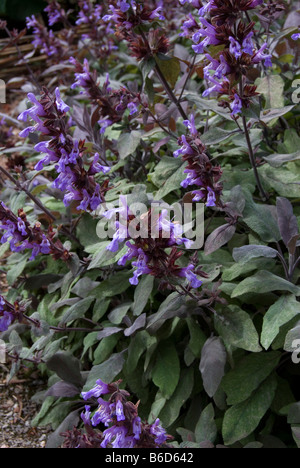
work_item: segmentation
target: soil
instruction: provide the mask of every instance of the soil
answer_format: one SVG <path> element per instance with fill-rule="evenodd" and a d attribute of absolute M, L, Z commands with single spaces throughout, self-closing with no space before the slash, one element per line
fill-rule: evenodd
<path fill-rule="evenodd" d="M 39 391 L 44 390 L 44 383 L 34 374 L 29 377 L 21 373 L 8 383 L 7 378 L 10 370 L 4 365 L 0 364 L 0 448 L 44 448 L 51 428 L 35 428 L 31 426 L 31 422 L 39 410 L 38 405 L 31 400 L 32 396 Z"/>

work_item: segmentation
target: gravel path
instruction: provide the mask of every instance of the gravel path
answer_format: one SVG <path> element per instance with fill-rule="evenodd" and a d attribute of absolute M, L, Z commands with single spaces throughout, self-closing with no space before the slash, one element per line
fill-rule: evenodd
<path fill-rule="evenodd" d="M 43 390 L 43 382 L 34 377 L 27 378 L 21 374 L 14 378 L 7 385 L 6 378 L 9 370 L 4 366 L 0 364 L 0 448 L 45 448 L 47 438 L 50 430 L 46 428 L 38 429 L 31 427 L 31 421 L 37 413 L 38 409 L 37 405 L 31 401 L 31 397 L 38 391 Z"/>

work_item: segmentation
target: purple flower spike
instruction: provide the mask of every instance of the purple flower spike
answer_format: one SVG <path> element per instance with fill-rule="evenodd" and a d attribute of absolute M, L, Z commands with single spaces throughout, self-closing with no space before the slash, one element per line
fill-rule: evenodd
<path fill-rule="evenodd" d="M 86 400 L 87 400 L 94 397 L 95 398 L 99 398 L 101 395 L 110 393 L 109 386 L 103 382 L 99 379 L 98 381 L 97 379 L 96 385 L 94 388 L 87 392 L 83 392 L 82 395 L 83 399 Z"/>
<path fill-rule="evenodd" d="M 70 109 L 70 107 L 64 103 L 62 99 L 61 100 L 61 96 L 59 88 L 56 88 L 55 92 L 56 98 L 56 104 L 58 109 L 63 113 L 67 113 Z"/>

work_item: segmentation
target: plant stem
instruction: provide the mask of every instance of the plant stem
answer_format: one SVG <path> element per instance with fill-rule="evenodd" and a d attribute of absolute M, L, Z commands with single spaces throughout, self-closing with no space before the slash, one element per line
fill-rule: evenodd
<path fill-rule="evenodd" d="M 0 166 L 0 170 L 20 191 L 24 191 L 29 198 L 52 220 L 50 221 L 56 221 L 56 217 L 46 208 L 40 200 L 36 197 L 26 188 L 18 181 L 4 168 Z M 70 239 L 79 244 L 78 240 L 69 230 L 62 226 L 62 230 Z"/>
<path fill-rule="evenodd" d="M 242 120 L 243 124 L 244 132 L 246 138 L 248 149 L 249 158 L 253 169 L 256 181 L 256 183 L 260 193 L 260 195 L 263 201 L 267 201 L 268 197 L 264 189 L 260 180 L 258 171 L 256 166 L 255 157 L 253 150 L 249 132 L 247 125 L 247 121 L 245 116 L 242 116 Z M 240 97 L 242 100 L 243 94 L 243 83 L 241 79 L 240 84 Z"/>

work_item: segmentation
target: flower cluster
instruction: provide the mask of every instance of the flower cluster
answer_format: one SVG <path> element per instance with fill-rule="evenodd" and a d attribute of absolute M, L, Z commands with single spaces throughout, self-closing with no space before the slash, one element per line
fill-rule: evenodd
<path fill-rule="evenodd" d="M 166 434 L 158 418 L 152 425 L 143 422 L 138 415 L 138 406 L 127 400 L 130 395 L 127 391 L 119 389 L 121 381 L 111 384 L 106 384 L 99 379 L 94 387 L 91 391 L 82 393 L 83 400 L 91 400 L 91 404 L 85 406 L 85 410 L 81 416 L 85 426 L 86 434 L 77 430 L 62 434 L 65 437 L 64 448 L 161 448 L 166 447 L 166 441 L 172 438 Z M 95 398 L 98 404 L 96 411 L 92 412 L 91 407 Z M 108 428 L 102 432 L 96 429 L 100 424 Z M 103 399 L 101 395 L 110 395 L 109 399 Z"/>
<path fill-rule="evenodd" d="M 38 222 L 32 227 L 27 220 L 25 212 L 21 209 L 18 212 L 18 216 L 15 215 L 10 209 L 6 207 L 4 203 L 0 201 L 0 230 L 5 231 L 0 241 L 2 244 L 9 242 L 11 252 L 22 252 L 25 250 L 32 250 L 32 254 L 29 260 L 34 260 L 38 254 L 51 254 L 56 259 L 68 260 L 71 254 L 65 249 L 59 240 L 54 241 L 55 232 L 50 227 L 46 235 L 41 228 L 41 224 Z"/>
<path fill-rule="evenodd" d="M 33 29 L 33 33 L 34 37 L 32 43 L 35 49 L 40 49 L 42 53 L 46 54 L 50 58 L 61 57 L 65 54 L 60 40 L 55 36 L 54 32 L 41 24 L 34 15 L 26 19 L 27 29 Z M 53 16 L 50 17 L 54 20 Z"/>
<path fill-rule="evenodd" d="M 47 141 L 42 141 L 35 146 L 36 151 L 44 153 L 44 157 L 39 161 L 35 168 L 39 171 L 49 164 L 54 164 L 58 176 L 52 186 L 58 189 L 65 193 L 64 200 L 65 206 L 69 206 L 72 201 L 76 201 L 78 204 L 77 209 L 85 211 L 90 210 L 94 212 L 104 200 L 104 196 L 108 189 L 108 180 L 100 186 L 95 180 L 95 174 L 105 174 L 111 170 L 107 165 L 100 164 L 101 157 L 97 152 L 93 157 L 92 161 L 85 163 L 83 156 L 85 152 L 84 142 L 75 140 L 68 134 L 65 115 L 70 109 L 68 105 L 62 100 L 59 89 L 57 88 L 54 96 L 44 87 L 40 101 L 31 93 L 28 94 L 28 99 L 34 105 L 30 109 L 26 110 L 19 116 L 19 120 L 24 121 L 30 119 L 36 122 L 36 126 L 31 126 L 22 131 L 20 135 L 26 137 L 33 132 L 38 131 L 47 136 L 52 137 L 52 139 Z"/>
<path fill-rule="evenodd" d="M 134 273 L 129 282 L 133 285 L 138 285 L 140 276 L 149 274 L 161 280 L 167 286 L 169 282 L 177 278 L 182 278 L 187 280 L 189 287 L 194 288 L 199 288 L 202 284 L 195 273 L 195 265 L 191 263 L 186 267 L 182 267 L 175 263 L 185 253 L 177 247 L 182 246 L 191 247 L 194 242 L 182 237 L 182 226 L 169 220 L 167 209 L 163 209 L 160 213 L 156 213 L 152 208 L 146 213 L 138 217 L 133 214 L 127 205 L 126 197 L 121 197 L 122 207 L 109 210 L 102 215 L 108 219 L 112 219 L 116 214 L 118 218 L 115 222 L 116 227 L 116 231 L 110 244 L 107 249 L 113 252 L 117 252 L 121 243 L 125 242 L 128 249 L 126 253 L 118 262 L 119 266 L 124 266 L 131 261 L 134 268 Z"/>
<path fill-rule="evenodd" d="M 97 55 L 103 57 L 108 56 L 113 51 L 118 49 L 113 38 L 113 30 L 110 21 L 107 22 L 103 21 L 102 17 L 106 11 L 106 6 L 92 3 L 90 0 L 83 0 L 78 2 L 80 9 L 76 23 L 77 26 L 83 26 L 87 31 L 80 35 L 82 40 L 87 41 L 92 44 L 99 44 L 98 48 Z"/>
<path fill-rule="evenodd" d="M 19 307 L 19 306 L 17 302 L 13 305 L 6 301 L 4 297 L 0 294 L 0 332 L 2 332 L 7 331 L 9 326 L 20 316 Z"/>
<path fill-rule="evenodd" d="M 186 179 L 181 183 L 182 187 L 187 188 L 190 186 L 198 186 L 200 188 L 192 192 L 194 202 L 204 201 L 208 207 L 216 206 L 220 198 L 222 191 L 222 185 L 220 181 L 222 174 L 220 166 L 214 166 L 205 152 L 205 147 L 201 141 L 197 130 L 195 124 L 194 116 L 192 115 L 189 120 L 183 122 L 187 128 L 189 134 L 186 136 L 183 134 L 179 140 L 180 148 L 174 152 L 174 157 L 178 157 L 181 156 L 184 161 L 188 163 L 184 172 L 187 174 Z"/>
<path fill-rule="evenodd" d="M 56 0 L 52 0 L 49 4 L 44 10 L 47 13 L 48 17 L 48 22 L 49 26 L 52 26 L 59 22 L 64 23 L 69 15 L 66 12 Z"/>
<path fill-rule="evenodd" d="M 242 77 L 246 75 L 247 69 L 260 63 L 267 67 L 272 67 L 271 55 L 265 52 L 269 45 L 266 41 L 259 49 L 255 41 L 254 22 L 244 21 L 244 14 L 262 4 L 262 0 L 210 0 L 199 11 L 199 21 L 191 13 L 182 26 L 182 36 L 191 38 L 194 44 L 192 48 L 196 54 L 204 54 L 207 64 L 204 68 L 204 77 L 209 85 L 204 93 L 204 97 L 211 95 L 227 96 L 227 100 L 222 100 L 221 105 L 230 109 L 234 119 L 240 114 L 243 108 L 249 107 L 251 98 L 256 95 L 256 87 L 248 85 L 245 91 L 244 86 L 237 90 L 236 85 Z M 210 46 L 220 46 L 221 52 L 210 54 Z"/>
<path fill-rule="evenodd" d="M 125 1 L 120 0 L 109 5 L 110 13 L 103 17 L 103 21 L 110 21 L 115 23 L 117 38 L 126 40 L 132 53 L 138 60 L 147 59 L 159 53 L 165 54 L 169 48 L 169 42 L 164 32 L 157 27 L 151 30 L 146 32 L 145 28 L 147 29 L 151 28 L 151 23 L 159 20 L 163 21 L 164 19 L 162 2 L 154 9 L 145 2 L 131 0 Z"/>
<path fill-rule="evenodd" d="M 85 89 L 81 93 L 86 93 L 96 106 L 93 116 L 93 121 L 99 124 L 100 128 L 100 133 L 103 134 L 107 128 L 116 123 L 121 122 L 125 112 L 129 110 L 129 116 L 132 116 L 138 113 L 140 100 L 142 99 L 140 94 L 131 92 L 128 88 L 123 87 L 118 90 L 112 90 L 108 74 L 102 88 L 100 88 L 97 82 L 97 74 L 95 71 L 91 71 L 87 59 L 82 66 L 75 58 L 71 58 L 70 61 L 75 67 L 75 72 L 76 82 L 71 86 L 72 90 L 78 87 Z"/>

